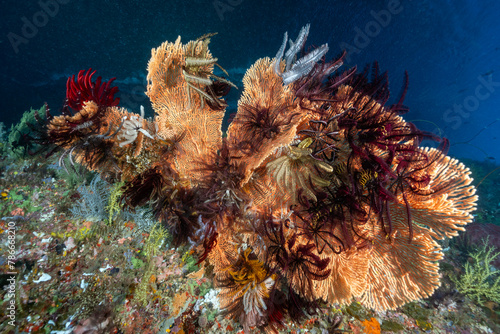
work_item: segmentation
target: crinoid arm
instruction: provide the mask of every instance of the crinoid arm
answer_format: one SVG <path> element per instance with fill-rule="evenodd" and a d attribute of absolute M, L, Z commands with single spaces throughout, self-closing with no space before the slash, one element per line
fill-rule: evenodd
<path fill-rule="evenodd" d="M 293 61 L 298 53 L 302 50 L 307 39 L 309 32 L 310 25 L 308 24 L 302 28 L 295 42 L 291 40 L 289 41 L 290 45 L 289 49 L 285 54 L 285 71 L 281 70 L 280 65 L 286 45 L 287 33 L 285 33 L 283 43 L 278 52 L 274 61 L 274 71 L 283 78 L 283 83 L 287 85 L 309 74 L 317 62 L 327 53 L 329 49 L 327 44 L 325 44 L 316 49 L 294 62 Z"/>

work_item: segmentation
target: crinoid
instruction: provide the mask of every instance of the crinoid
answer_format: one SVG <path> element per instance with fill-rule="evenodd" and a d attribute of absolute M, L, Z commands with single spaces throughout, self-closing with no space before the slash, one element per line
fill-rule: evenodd
<path fill-rule="evenodd" d="M 313 140 L 309 138 L 299 143 L 297 146 L 290 146 L 285 149 L 285 154 L 278 158 L 267 163 L 266 167 L 273 176 L 281 189 L 288 192 L 295 198 L 297 193 L 298 189 L 302 189 L 306 196 L 312 199 L 316 200 L 316 195 L 311 187 L 317 186 L 324 187 L 329 185 L 329 181 L 321 177 L 321 172 L 333 172 L 333 167 L 320 160 L 315 159 L 310 155 L 314 152 L 309 147 Z"/>
<path fill-rule="evenodd" d="M 227 313 L 240 320 L 246 331 L 250 331 L 250 327 L 261 326 L 265 324 L 267 320 L 267 305 L 266 300 L 269 296 L 269 292 L 275 283 L 276 275 L 269 275 L 262 262 L 260 262 L 252 252 L 252 248 L 248 248 L 241 253 L 238 260 L 231 267 L 226 268 L 227 274 L 225 279 L 219 281 L 219 285 L 223 288 L 220 294 L 221 302 Z"/>
<path fill-rule="evenodd" d="M 83 105 L 77 113 L 73 115 L 69 112 L 65 112 L 63 115 L 54 117 L 48 124 L 48 135 L 52 142 L 63 147 L 83 137 L 100 129 L 105 117 L 106 109 L 100 107 L 96 102 L 91 100 L 83 102 Z"/>
<path fill-rule="evenodd" d="M 123 187 L 123 192 L 120 200 L 124 202 L 133 210 L 135 207 L 144 205 L 148 203 L 155 203 L 161 198 L 163 189 L 167 186 L 168 182 L 165 178 L 161 170 L 165 170 L 165 167 L 161 168 L 156 166 L 142 173 L 138 174 Z M 172 170 L 170 173 L 174 173 Z"/>
<path fill-rule="evenodd" d="M 198 218 L 198 223 L 200 227 L 194 234 L 193 238 L 189 237 L 188 239 L 191 245 L 192 250 L 197 247 L 202 248 L 196 264 L 198 265 L 204 261 L 215 246 L 216 246 L 218 234 L 216 230 L 216 226 L 215 221 L 211 221 L 203 222 L 201 214 Z"/>
<path fill-rule="evenodd" d="M 244 175 L 240 166 L 231 159 L 230 152 L 226 139 L 222 139 L 222 146 L 218 152 L 212 156 L 205 162 L 203 167 L 201 168 L 207 176 L 201 183 L 199 191 L 203 192 L 205 196 L 204 204 L 208 210 L 214 213 L 223 214 L 227 212 L 236 212 L 246 203 L 248 203 L 248 196 L 241 190 L 241 185 Z"/>
<path fill-rule="evenodd" d="M 145 136 L 151 139 L 155 139 L 144 127 L 144 108 L 142 105 L 140 108 L 141 113 L 140 117 L 135 115 L 124 116 L 123 121 L 123 130 L 118 138 L 119 140 L 123 140 L 119 145 L 122 147 L 131 143 L 135 141 L 141 141 L 142 136 Z"/>
<path fill-rule="evenodd" d="M 336 235 L 335 228 L 338 222 L 334 220 L 339 218 L 331 213 L 335 211 L 329 204 L 322 201 L 326 198 L 326 194 L 322 194 L 318 201 L 311 201 L 305 198 L 301 202 L 305 204 L 302 212 L 297 212 L 293 211 L 294 223 L 297 229 L 299 236 L 305 236 L 305 239 L 309 240 L 314 243 L 318 253 L 320 256 L 327 248 L 327 252 L 332 252 L 336 254 L 339 254 L 346 249 L 346 245 L 341 234 Z"/>
<path fill-rule="evenodd" d="M 218 33 L 210 33 L 204 35 L 189 43 L 186 47 L 185 65 L 182 71 L 183 76 L 187 84 L 187 93 L 190 106 L 192 103 L 191 94 L 191 90 L 195 91 L 200 96 L 201 102 L 201 108 L 203 108 L 205 99 L 212 109 L 220 109 L 226 106 L 225 102 L 219 98 L 228 94 L 230 87 L 238 88 L 232 82 L 220 76 L 213 74 L 213 65 L 217 66 L 228 76 L 227 71 L 222 68 L 217 62 L 218 58 L 212 58 L 207 46 L 210 42 L 210 38 Z"/>
<path fill-rule="evenodd" d="M 241 110 L 241 118 L 235 121 L 241 124 L 242 129 L 254 135 L 250 144 L 256 145 L 264 139 L 272 139 L 282 131 L 282 127 L 289 126 L 293 114 L 288 119 L 281 122 L 277 115 L 285 114 L 285 111 L 276 106 L 273 108 L 268 108 L 264 107 L 260 108 L 253 106 L 244 106 Z M 287 106 L 283 106 L 283 108 L 287 108 Z"/>
<path fill-rule="evenodd" d="M 333 163 L 335 157 L 336 145 L 339 141 L 338 135 L 339 133 L 338 129 L 333 124 L 336 119 L 343 114 L 339 114 L 326 118 L 328 119 L 313 119 L 309 121 L 309 126 L 306 128 L 298 131 L 298 134 L 306 136 L 312 140 L 310 147 L 312 150 L 311 155 L 317 159 L 320 159 L 328 163 Z"/>
<path fill-rule="evenodd" d="M 325 44 L 315 49 L 311 52 L 294 62 L 298 53 L 303 49 L 309 33 L 310 25 L 308 24 L 302 28 L 295 42 L 290 40 L 290 47 L 286 53 L 284 53 L 288 38 L 287 32 L 285 33 L 282 45 L 276 55 L 274 67 L 275 72 L 283 78 L 283 83 L 287 85 L 307 75 L 312 71 L 316 64 L 328 51 L 328 45 Z M 281 68 L 280 63 L 284 54 L 285 56 L 285 65 L 284 72 Z"/>
<path fill-rule="evenodd" d="M 105 109 L 101 109 L 94 101 L 86 101 L 80 111 L 73 116 L 66 115 L 54 117 L 48 124 L 48 138 L 54 143 L 61 146 L 65 149 L 59 159 L 59 164 L 65 168 L 64 159 L 67 155 L 72 166 L 75 160 L 91 169 L 98 169 L 108 165 L 110 172 L 119 173 L 119 168 L 116 164 L 115 156 L 112 150 L 114 139 L 121 128 L 121 124 L 116 125 L 106 122 L 107 126 L 103 127 Z M 76 155 L 75 159 L 72 155 Z"/>
<path fill-rule="evenodd" d="M 115 78 L 113 78 L 106 82 L 102 82 L 102 79 L 100 75 L 94 82 L 92 78 L 96 72 L 90 68 L 85 73 L 85 70 L 81 70 L 76 77 L 74 75 L 67 80 L 67 89 L 66 106 L 70 107 L 74 110 L 79 111 L 83 106 L 85 101 L 93 101 L 98 105 L 105 108 L 111 106 L 115 106 L 119 104 L 119 98 L 115 98 L 114 95 L 118 92 L 118 88 L 111 85 Z"/>
<path fill-rule="evenodd" d="M 193 190 L 179 185 L 162 193 L 162 197 L 155 203 L 154 211 L 156 216 L 173 237 L 173 244 L 176 248 L 182 244 L 187 244 L 190 238 L 192 239 L 199 228 L 198 217 L 196 211 L 192 211 L 191 209 L 199 205 L 197 202 L 198 198 Z"/>

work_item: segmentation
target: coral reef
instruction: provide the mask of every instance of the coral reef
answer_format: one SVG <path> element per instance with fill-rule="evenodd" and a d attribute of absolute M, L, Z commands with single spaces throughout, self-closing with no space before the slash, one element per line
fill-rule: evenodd
<path fill-rule="evenodd" d="M 108 215 L 106 208 L 106 206 L 109 200 L 109 185 L 103 181 L 97 176 L 87 186 L 81 185 L 78 189 L 79 196 L 81 197 L 70 210 L 71 213 L 74 218 L 95 222 L 104 220 Z"/>
<path fill-rule="evenodd" d="M 500 253 L 494 251 L 493 247 L 488 246 L 488 241 L 486 238 L 483 244 L 477 251 L 470 254 L 473 263 L 467 262 L 465 264 L 465 272 L 459 277 L 454 279 L 458 291 L 472 299 L 480 305 L 488 301 L 492 301 L 496 303 L 500 303 L 500 276 L 498 276 L 500 272 L 491 268 L 493 262 L 500 254 Z"/>
<path fill-rule="evenodd" d="M 471 221 L 477 198 L 468 169 L 458 161 L 446 155 L 447 141 L 419 130 L 400 116 L 409 110 L 403 104 L 407 83 L 395 105 L 387 105 L 389 95 L 387 75 L 379 72 L 377 63 L 358 73 L 355 68 L 339 72 L 345 54 L 329 62 L 324 59 L 329 48 L 326 44 L 308 53 L 303 52 L 309 29 L 306 25 L 287 51 L 287 33 L 275 59 L 261 58 L 247 70 L 237 112 L 223 137 L 222 122 L 226 105 L 224 97 L 234 85 L 227 79 L 213 74 L 214 65 L 220 67 L 208 48 L 212 33 L 182 45 L 180 36 L 175 42 L 166 42 L 154 50 L 148 65 L 147 93 L 156 114 L 152 120 L 119 107 L 114 95 L 117 89 L 99 78 L 93 83 L 91 70 L 68 79 L 67 102 L 61 116 L 47 115 L 47 141 L 57 145 L 72 164 L 79 163 L 100 174 L 104 181 L 124 183 L 121 196 L 123 203 L 131 208 L 147 204 L 152 206 L 156 216 L 172 237 L 172 246 L 189 248 L 211 275 L 214 286 L 219 287 L 220 306 L 247 330 L 256 327 L 274 331 L 290 320 L 298 322 L 316 313 L 319 305 L 330 304 L 348 305 L 355 299 L 365 306 L 378 311 L 396 308 L 406 303 L 430 296 L 439 285 L 438 261 L 442 258 L 441 246 L 436 241 L 455 236 Z M 424 138 L 441 142 L 439 149 L 420 147 Z M 178 310 L 186 320 L 197 313 L 183 307 L 179 301 Z M 370 324 L 373 333 L 381 330 L 377 320 Z M 142 302 L 148 288 L 141 284 Z"/>

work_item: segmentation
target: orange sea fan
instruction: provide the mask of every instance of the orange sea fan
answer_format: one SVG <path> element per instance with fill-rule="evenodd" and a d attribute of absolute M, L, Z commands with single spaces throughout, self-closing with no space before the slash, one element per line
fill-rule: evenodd
<path fill-rule="evenodd" d="M 401 191 L 395 193 L 394 202 L 388 203 L 387 216 L 383 211 L 384 216 L 391 221 L 391 233 L 387 234 L 381 224 L 377 211 L 371 214 L 368 221 L 358 223 L 356 234 L 369 241 L 368 247 L 355 251 L 351 249 L 339 254 L 332 254 L 328 247 L 324 256 L 331 258 L 332 274 L 326 280 L 315 282 L 314 297 L 343 304 L 350 302 L 354 296 L 365 305 L 377 310 L 393 309 L 413 300 L 428 297 L 440 285 L 437 261 L 442 258 L 441 248 L 435 240 L 453 236 L 473 219 L 471 212 L 475 209 L 476 197 L 469 170 L 456 160 L 446 156 L 440 150 L 425 148 L 415 154 L 423 157 L 421 161 L 416 161 L 415 172 L 411 176 L 416 180 L 426 178 L 429 182 L 405 183 Z M 389 183 L 388 189 L 393 190 L 392 184 L 398 182 L 396 162 L 392 167 L 394 177 Z M 360 164 L 351 164 L 350 168 L 362 168 Z M 366 213 L 374 209 L 366 206 Z"/>
<path fill-rule="evenodd" d="M 475 188 L 472 184 L 472 179 L 470 170 L 457 160 L 443 154 L 438 150 L 430 148 L 425 148 L 424 151 L 432 162 L 425 170 L 432 176 L 428 186 L 429 195 L 415 195 L 410 192 L 408 196 L 415 222 L 419 225 L 427 228 L 430 235 L 436 239 L 457 236 L 459 231 L 463 231 L 465 225 L 471 223 L 473 220 L 472 212 L 475 210 L 478 197 L 475 193 Z"/>
<path fill-rule="evenodd" d="M 259 60 L 248 70 L 243 79 L 244 89 L 242 96 L 238 104 L 238 111 L 228 130 L 228 140 L 233 151 L 232 155 L 238 158 L 238 163 L 244 164 L 246 172 L 245 183 L 249 180 L 254 170 L 275 150 L 281 146 L 288 145 L 295 137 L 297 125 L 303 115 L 297 113 L 292 90 L 288 87 L 282 84 L 282 79 L 273 71 L 272 62 L 268 57 Z"/>
<path fill-rule="evenodd" d="M 331 260 L 328 267 L 331 271 L 330 275 L 327 279 L 320 281 L 314 281 L 314 295 L 309 298 L 323 299 L 329 303 L 335 303 L 345 305 L 352 303 L 353 297 L 361 296 L 366 289 L 367 283 L 368 266 L 372 258 L 372 254 L 369 249 L 363 249 L 359 250 L 350 250 L 337 254 L 331 254 L 325 253 L 322 257 L 329 257 Z"/>
<path fill-rule="evenodd" d="M 163 100 L 167 100 L 167 95 L 171 95 L 170 90 L 175 87 L 183 81 L 182 75 L 182 66 L 184 62 L 184 47 L 181 43 L 181 37 L 179 36 L 174 43 L 166 41 L 157 48 L 151 50 L 151 58 L 148 63 L 148 76 L 147 74 L 148 85 L 146 94 L 147 94 L 153 104 L 161 102 Z"/>
<path fill-rule="evenodd" d="M 238 246 L 234 244 L 234 240 L 233 239 L 234 233 L 220 233 L 217 239 L 217 243 L 209 254 L 208 257 L 208 261 L 214 268 L 213 272 L 215 277 L 215 285 L 217 286 L 217 281 L 221 281 L 228 278 L 227 270 L 231 265 L 237 261 L 239 257 Z"/>
<path fill-rule="evenodd" d="M 69 155 L 90 168 L 126 182 L 123 202 L 132 207 L 152 203 L 157 216 L 173 236 L 174 247 L 187 243 L 203 265 L 211 267 L 215 286 L 221 288 L 221 305 L 248 330 L 252 326 L 264 328 L 270 323 L 282 325 L 284 316 L 296 320 L 314 311 L 322 302 L 348 304 L 355 300 L 374 310 L 393 309 L 411 301 L 430 296 L 440 284 L 438 262 L 443 256 L 439 241 L 454 236 L 472 221 L 477 199 L 469 170 L 456 160 L 445 155 L 446 141 L 419 130 L 400 115 L 408 110 L 403 104 L 407 79 L 400 99 L 394 106 L 385 106 L 389 96 L 387 77 L 374 65 L 361 74 L 351 70 L 336 74 L 344 55 L 333 61 L 320 60 L 329 49 L 326 44 L 300 57 L 309 29 L 306 25 L 286 53 L 287 34 L 275 60 L 267 57 L 256 61 L 243 77 L 243 91 L 236 114 L 223 140 L 221 128 L 226 103 L 223 99 L 232 83 L 212 73 L 218 61 L 209 52 L 210 33 L 183 45 L 179 37 L 174 43 L 166 42 L 154 50 L 148 65 L 147 92 L 155 112 L 153 120 L 111 105 L 101 107 L 91 100 L 77 102 L 81 110 L 52 119 L 48 127 L 49 137 Z M 423 139 L 441 140 L 440 149 L 419 147 Z M 73 85 L 70 96 L 77 96 L 80 85 Z"/>
<path fill-rule="evenodd" d="M 156 49 L 152 49 L 152 57 L 148 64 L 148 88 L 146 93 L 150 99 L 157 115 L 158 135 L 164 139 L 170 139 L 176 135 L 182 138 L 177 144 L 180 152 L 175 158 L 175 165 L 178 173 L 195 184 L 203 175 L 200 171 L 202 167 L 201 161 L 205 160 L 220 147 L 222 134 L 221 127 L 224 114 L 224 110 L 214 111 L 205 103 L 200 95 L 188 93 L 194 87 L 199 90 L 204 89 L 201 83 L 188 83 L 182 71 L 186 66 L 186 58 L 199 55 L 209 60 L 213 58 L 207 49 L 196 49 L 188 55 L 188 49 L 193 48 L 193 44 L 183 45 L 179 36 L 175 43 L 166 42 Z M 213 71 L 213 64 L 205 66 L 204 71 L 209 72 Z M 198 54 L 203 51 L 203 55 Z"/>
<path fill-rule="evenodd" d="M 441 247 L 426 233 L 426 229 L 416 226 L 411 244 L 407 241 L 409 235 L 405 220 L 405 215 L 396 216 L 393 222 L 397 232 L 389 242 L 380 232 L 373 241 L 372 258 L 369 264 L 369 271 L 366 277 L 367 287 L 358 301 L 376 310 L 393 309 L 408 302 L 430 296 L 440 284 L 439 267 L 437 261 L 442 259 Z"/>

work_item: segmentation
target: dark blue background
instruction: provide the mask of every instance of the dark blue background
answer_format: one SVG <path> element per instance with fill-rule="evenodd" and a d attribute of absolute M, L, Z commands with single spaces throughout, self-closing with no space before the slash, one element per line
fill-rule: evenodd
<path fill-rule="evenodd" d="M 401 0 L 399 6 L 392 1 L 252 1 L 248 0 L 194 1 L 110 1 L 60 0 L 56 9 L 54 0 L 38 1 L 1 1 L 0 13 L 2 70 L 0 74 L 0 120 L 8 125 L 19 120 L 23 112 L 31 107 L 40 107 L 46 100 L 54 112 L 60 108 L 64 100 L 66 78 L 82 69 L 93 68 L 106 79 L 115 76 L 123 106 L 138 112 L 141 104 L 152 113 L 149 102 L 144 94 L 146 69 L 151 49 L 166 40 L 174 41 L 179 34 L 184 42 L 209 32 L 219 32 L 212 40 L 211 49 L 221 65 L 229 71 L 232 80 L 241 88 L 241 78 L 247 68 L 260 57 L 275 56 L 286 30 L 293 39 L 304 24 L 311 23 L 309 45 L 330 44 L 329 58 L 339 54 L 342 46 L 358 48 L 349 55 L 348 66 L 358 65 L 360 69 L 376 59 L 383 70 L 388 70 L 394 99 L 401 89 L 404 70 L 409 70 L 410 84 L 406 102 L 412 111 L 404 117 L 414 122 L 421 128 L 448 136 L 452 143 L 450 155 L 500 161 L 499 121 L 500 89 L 500 29 L 498 21 L 500 14 L 500 1 L 446 0 Z M 398 9 L 385 26 L 377 23 L 376 14 L 387 13 L 391 6 Z M 234 112 L 239 92 L 232 91 L 229 112 Z M 23 30 L 27 22 L 39 24 L 35 31 Z M 19 45 L 11 40 L 23 38 Z"/>

